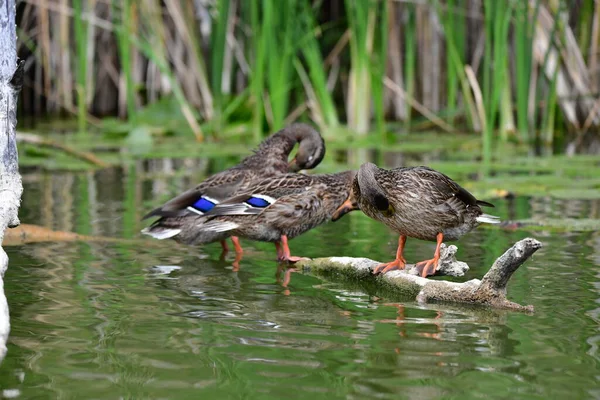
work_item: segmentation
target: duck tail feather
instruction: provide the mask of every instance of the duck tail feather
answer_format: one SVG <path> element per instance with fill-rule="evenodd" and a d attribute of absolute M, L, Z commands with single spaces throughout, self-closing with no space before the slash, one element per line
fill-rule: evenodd
<path fill-rule="evenodd" d="M 494 207 L 495 207 L 494 205 L 488 202 L 480 200 L 476 200 L 477 205 L 481 206 Z"/>
<path fill-rule="evenodd" d="M 181 229 L 168 228 L 157 226 L 152 226 L 146 228 L 141 231 L 142 234 L 148 235 L 160 240 L 171 238 L 177 235 L 181 232 Z"/>
<path fill-rule="evenodd" d="M 479 216 L 475 219 L 479 222 L 482 223 L 499 224 L 501 221 L 499 217 L 487 214 L 483 214 Z"/>
<path fill-rule="evenodd" d="M 203 225 L 203 229 L 207 231 L 216 232 L 225 232 L 233 230 L 239 227 L 239 224 L 233 222 L 225 221 L 209 221 Z"/>

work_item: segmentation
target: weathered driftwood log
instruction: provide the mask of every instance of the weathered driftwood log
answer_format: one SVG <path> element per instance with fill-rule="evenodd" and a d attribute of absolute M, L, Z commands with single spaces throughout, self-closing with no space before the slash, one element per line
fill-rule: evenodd
<path fill-rule="evenodd" d="M 22 184 L 18 169 L 18 159 L 15 134 L 16 124 L 17 98 L 23 82 L 23 61 L 17 65 L 16 50 L 15 0 L 0 0 L 0 244 L 2 243 L 3 235 L 7 227 L 13 227 L 19 225 L 18 212 L 22 191 Z M 8 302 L 5 296 L 3 279 L 8 263 L 8 257 L 0 245 L 0 361 L 4 358 L 6 351 L 6 343 L 10 330 Z"/>
<path fill-rule="evenodd" d="M 423 278 L 417 275 L 414 265 L 408 265 L 405 271 L 392 271 L 383 275 L 373 276 L 372 270 L 379 262 L 364 258 L 334 257 L 300 261 L 296 267 L 303 272 L 328 277 L 336 277 L 355 280 L 374 279 L 383 286 L 400 294 L 414 297 L 418 302 L 438 301 L 476 304 L 513 310 L 533 312 L 533 306 L 525 306 L 506 300 L 506 286 L 513 273 L 532 255 L 543 245 L 531 237 L 518 242 L 497 259 L 482 280 L 475 279 L 462 283 L 453 282 Z M 449 246 L 443 250 L 438 274 L 458 276 L 464 274 L 466 264 L 454 260 L 455 246 Z"/>

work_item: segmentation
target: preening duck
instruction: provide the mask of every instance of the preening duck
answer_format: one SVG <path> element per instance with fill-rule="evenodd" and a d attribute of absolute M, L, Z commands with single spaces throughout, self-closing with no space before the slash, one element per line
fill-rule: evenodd
<path fill-rule="evenodd" d="M 438 242 L 432 259 L 417 263 L 422 276 L 433 275 L 437 269 L 440 253 L 440 247 L 444 239 L 452 241 L 456 240 L 482 223 L 500 223 L 497 217 L 483 213 L 481 206 L 494 207 L 491 203 L 479 200 L 443 173 L 424 166 L 400 168 L 389 170 L 382 169 L 371 163 L 365 163 L 360 168 L 353 183 L 351 196 L 347 203 L 341 206 L 337 213 L 343 214 L 346 208 L 356 203 L 366 215 L 385 224 L 400 234 L 397 252 L 395 260 L 377 267 L 373 273 L 383 273 L 397 269 L 404 269 L 406 261 L 402 255 L 407 237 Z"/>
<path fill-rule="evenodd" d="M 335 212 L 348 200 L 355 174 L 354 170 L 339 173 L 318 175 L 288 174 L 266 179 L 252 186 L 248 191 L 221 202 L 205 215 L 209 220 L 203 225 L 206 231 L 229 234 L 254 240 L 274 243 L 277 251 L 277 256 L 280 261 L 296 262 L 301 258 L 290 254 L 288 240 L 301 234 L 330 220 Z M 339 211 L 336 219 L 357 207 L 347 202 L 347 207 L 343 211 Z"/>
<path fill-rule="evenodd" d="M 227 251 L 226 238 L 231 235 L 227 232 L 204 231 L 203 226 L 205 214 L 221 201 L 228 198 L 245 189 L 253 183 L 263 178 L 316 167 L 325 156 L 325 144 L 320 134 L 310 126 L 305 124 L 294 124 L 281 130 L 264 140 L 253 154 L 243 159 L 238 165 L 211 176 L 193 188 L 181 194 L 145 215 L 143 219 L 158 216 L 160 218 L 141 232 L 157 239 L 172 239 L 184 244 L 196 245 L 220 241 L 224 251 Z M 231 237 L 237 253 L 241 253 L 242 249 L 237 238 Z M 288 162 L 288 158 L 296 143 L 300 144 L 294 158 Z"/>

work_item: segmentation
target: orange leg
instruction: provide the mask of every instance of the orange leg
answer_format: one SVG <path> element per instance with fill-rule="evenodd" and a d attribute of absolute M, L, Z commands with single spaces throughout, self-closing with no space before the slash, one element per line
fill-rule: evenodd
<path fill-rule="evenodd" d="M 283 250 L 282 250 L 280 242 L 276 242 L 274 243 L 276 248 L 277 254 L 277 259 L 280 260 L 283 256 Z"/>
<path fill-rule="evenodd" d="M 392 270 L 400 270 L 404 269 L 406 265 L 406 261 L 403 256 L 403 252 L 407 238 L 404 234 L 399 237 L 396 259 L 394 261 L 387 263 L 381 264 L 376 267 L 373 272 L 374 274 L 385 273 Z"/>
<path fill-rule="evenodd" d="M 221 240 L 220 243 L 222 247 L 222 251 L 220 255 L 220 259 L 221 261 L 225 260 L 225 258 L 229 251 L 229 248 L 225 240 Z"/>
<path fill-rule="evenodd" d="M 243 254 L 243 250 L 239 242 L 239 238 L 235 236 L 231 236 L 231 240 L 234 246 L 235 252 L 235 259 L 233 263 L 232 262 L 233 268 L 234 266 L 233 271 L 239 271 L 239 264 L 242 258 Z"/>
<path fill-rule="evenodd" d="M 288 286 L 291 280 L 291 274 L 292 272 L 296 272 L 296 268 L 288 268 L 285 266 L 280 264 L 277 269 L 276 276 L 276 281 L 277 283 L 282 285 L 283 288 L 285 288 L 284 295 L 290 295 L 290 290 L 289 292 Z M 283 273 L 283 279 L 282 281 L 281 277 Z"/>
<path fill-rule="evenodd" d="M 225 240 L 221 240 L 220 243 L 222 247 L 224 253 L 227 253 L 229 250 L 229 248 L 226 241 Z"/>
<path fill-rule="evenodd" d="M 288 244 L 288 240 L 286 235 L 282 235 L 281 237 L 280 244 L 281 254 L 278 254 L 278 260 L 281 261 L 296 262 L 303 259 L 307 258 L 295 256 L 291 256 L 290 251 Z M 277 243 L 276 246 L 277 248 Z"/>
<path fill-rule="evenodd" d="M 238 253 L 242 254 L 243 252 L 243 250 L 240 244 L 239 239 L 238 237 L 234 236 L 232 236 L 231 239 L 232 243 L 233 243 L 236 254 Z"/>
<path fill-rule="evenodd" d="M 433 259 L 427 260 L 420 262 L 416 263 L 416 267 L 417 267 L 421 276 L 425 277 L 429 275 L 434 275 L 437 269 L 440 256 L 440 251 L 441 245 L 443 241 L 443 233 L 439 232 L 436 237 L 437 239 L 437 244 Z"/>
<path fill-rule="evenodd" d="M 287 288 L 291 280 L 291 274 L 292 272 L 296 272 L 296 269 L 294 268 L 287 268 L 285 272 L 284 277 L 282 284 L 282 287 Z"/>

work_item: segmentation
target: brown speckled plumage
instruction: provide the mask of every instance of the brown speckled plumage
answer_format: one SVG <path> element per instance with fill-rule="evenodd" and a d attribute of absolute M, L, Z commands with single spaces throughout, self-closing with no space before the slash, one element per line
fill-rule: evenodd
<path fill-rule="evenodd" d="M 353 183 L 352 190 L 352 198 L 366 215 L 385 224 L 400 234 L 400 238 L 396 260 L 378 267 L 375 273 L 404 268 L 405 261 L 402 255 L 407 236 L 408 237 L 437 242 L 436 252 L 433 259 L 417 264 L 423 270 L 423 276 L 434 273 L 439 259 L 439 250 L 442 240 L 456 240 L 476 227 L 482 222 L 497 223 L 497 218 L 483 213 L 480 206 L 493 206 L 492 204 L 478 200 L 470 193 L 444 174 L 424 166 L 400 168 L 389 170 L 382 169 L 371 163 L 365 163 L 361 167 Z"/>
<path fill-rule="evenodd" d="M 245 190 L 253 183 L 266 177 L 275 176 L 302 169 L 311 169 L 318 165 L 325 155 L 325 146 L 322 138 L 318 132 L 308 125 L 304 124 L 294 124 L 279 131 L 263 141 L 253 154 L 243 159 L 239 164 L 224 171 L 214 174 L 193 188 L 172 199 L 144 216 L 143 220 L 155 216 L 161 217 L 142 232 L 158 238 L 162 235 L 185 244 L 203 244 L 226 239 L 230 234 L 224 233 L 208 232 L 204 230 L 202 225 L 206 218 L 188 208 L 203 196 L 209 196 L 218 201 L 228 198 L 241 191 Z M 288 162 L 288 157 L 297 142 L 300 146 L 292 162 Z M 175 230 L 179 232 L 169 237 Z"/>
<path fill-rule="evenodd" d="M 436 241 L 437 233 L 442 232 L 447 240 L 454 241 L 480 224 L 476 219 L 483 215 L 480 205 L 494 206 L 479 200 L 444 174 L 424 166 L 401 168 L 387 170 L 379 168 L 373 164 L 367 163 L 362 166 L 353 184 L 353 192 L 361 210 L 368 216 L 385 224 L 400 234 L 423 240 Z"/>
<path fill-rule="evenodd" d="M 279 242 L 282 236 L 286 236 L 291 239 L 330 220 L 334 212 L 349 196 L 352 183 L 356 173 L 352 171 L 340 172 L 342 173 L 318 175 L 288 174 L 264 180 L 255 185 L 247 192 L 228 200 L 224 201 L 210 211 L 207 215 L 214 216 L 207 224 L 213 229 L 219 229 L 220 225 L 229 229 L 230 234 L 258 241 L 273 242 Z M 276 201 L 264 209 L 250 210 L 234 206 L 243 203 L 249 198 L 256 195 L 266 196 Z"/>

